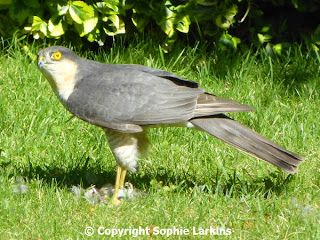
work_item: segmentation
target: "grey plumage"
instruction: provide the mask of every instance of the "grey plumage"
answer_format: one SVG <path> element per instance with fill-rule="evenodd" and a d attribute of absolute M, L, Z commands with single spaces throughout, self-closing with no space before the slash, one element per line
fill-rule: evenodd
<path fill-rule="evenodd" d="M 138 125 L 145 125 L 165 123 L 174 123 L 189 120 L 193 115 L 193 111 L 198 97 L 203 91 L 203 89 L 178 86 L 173 82 L 166 79 L 141 70 L 129 65 L 109 65 L 105 64 L 99 78 L 94 75 L 94 66 L 90 72 L 80 72 L 82 79 L 77 82 L 74 91 L 68 99 L 67 104 L 71 112 L 78 117 L 82 119 L 103 127 L 107 127 L 124 132 L 128 132 L 133 129 L 124 127 L 129 124 L 137 131 L 141 131 Z M 86 65 L 90 66 L 93 62 L 87 60 Z"/>
<path fill-rule="evenodd" d="M 148 126 L 165 125 L 190 124 L 204 131 L 237 148 L 277 166 L 290 173 L 294 173 L 297 167 L 304 158 L 285 149 L 250 129 L 227 117 L 222 113 L 250 111 L 255 109 L 230 99 L 220 98 L 211 94 L 207 93 L 194 82 L 182 79 L 173 73 L 139 65 L 128 64 L 124 65 L 117 65 L 105 64 L 80 58 L 68 49 L 61 47 L 50 47 L 39 52 L 39 67 L 50 82 L 58 97 L 72 114 L 83 120 L 104 128 L 114 155 L 119 165 L 133 172 L 137 169 L 136 161 L 139 154 L 139 150 L 142 145 L 141 141 L 145 141 L 145 132 Z M 46 67 L 42 59 L 46 58 L 56 51 L 62 52 L 61 61 L 72 60 L 77 66 L 73 71 L 72 80 L 73 84 L 64 86 L 62 81 L 56 82 L 60 79 L 55 78 L 55 74 L 63 77 L 63 72 L 59 73 L 59 69 L 50 70 L 50 66 Z M 131 152 L 134 156 L 130 158 L 127 152 L 127 146 L 132 146 Z M 48 60 L 49 64 L 54 64 L 56 60 Z"/>
<path fill-rule="evenodd" d="M 268 162 L 292 174 L 296 172 L 297 167 L 304 159 L 304 158 L 296 154 L 285 149 L 254 131 L 242 125 L 238 122 L 229 118 L 222 114 L 214 116 L 207 118 L 196 118 L 189 121 L 194 124 L 194 125 L 223 141 L 237 148 L 246 152 L 251 155 L 255 156 Z"/>
<path fill-rule="evenodd" d="M 221 98 L 205 93 L 203 89 L 198 87 L 198 84 L 190 81 L 184 80 L 175 75 L 168 72 L 138 65 L 119 65 L 99 64 L 96 62 L 81 59 L 83 65 L 87 66 L 86 71 L 79 69 L 79 75 L 82 79 L 78 79 L 73 92 L 67 100 L 67 104 L 69 111 L 78 117 L 93 124 L 109 128 L 123 132 L 138 132 L 143 130 L 138 126 L 144 125 L 165 124 L 185 122 L 194 117 L 205 116 L 227 112 L 250 111 L 254 109 L 241 104 L 233 100 Z M 95 75 L 99 72 L 99 76 Z"/>

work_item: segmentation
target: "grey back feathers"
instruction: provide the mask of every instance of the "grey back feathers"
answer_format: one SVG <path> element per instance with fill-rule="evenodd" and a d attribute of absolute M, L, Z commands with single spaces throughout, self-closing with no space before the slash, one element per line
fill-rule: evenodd
<path fill-rule="evenodd" d="M 82 119 L 91 123 L 123 132 L 142 131 L 139 127 L 133 125 L 148 125 L 178 123 L 188 121 L 194 117 L 205 116 L 226 112 L 241 111 L 249 111 L 253 110 L 252 108 L 238 103 L 235 101 L 216 97 L 205 93 L 203 89 L 198 87 L 198 84 L 190 81 L 184 80 L 173 74 L 168 72 L 139 65 L 112 65 L 99 63 L 87 60 L 81 59 L 81 66 L 87 66 L 84 68 L 79 67 L 78 79 L 74 91 L 70 96 L 68 100 L 68 108 L 73 114 Z"/>
<path fill-rule="evenodd" d="M 198 96 L 205 92 L 200 88 L 192 88 L 178 85 L 171 81 L 153 74 L 155 72 L 147 72 L 147 67 L 142 70 L 135 65 L 116 65 L 100 64 L 90 61 L 85 61 L 86 69 L 79 69 L 79 76 L 74 91 L 70 96 L 67 102 L 68 107 L 71 112 L 78 117 L 89 122 L 105 127 L 110 127 L 111 123 L 113 129 L 125 132 L 127 128 L 122 128 L 125 124 L 146 125 L 169 123 L 177 123 L 186 121 L 192 118 L 197 101 Z"/>
<path fill-rule="evenodd" d="M 266 138 L 222 114 L 232 112 L 253 111 L 253 108 L 239 103 L 233 100 L 221 98 L 207 93 L 194 82 L 182 79 L 173 73 L 144 66 L 131 64 L 117 65 L 105 64 L 80 58 L 67 48 L 59 47 L 51 47 L 38 52 L 43 55 L 44 51 L 51 52 L 60 51 L 64 57 L 77 63 L 77 70 L 74 88 L 72 92 L 68 97 L 66 104 L 67 109 L 78 118 L 101 127 L 124 133 L 134 133 L 143 132 L 144 126 L 160 124 L 173 124 L 190 122 L 197 127 L 233 146 L 285 170 L 290 173 L 294 173 L 297 167 L 304 158 L 283 148 Z"/>

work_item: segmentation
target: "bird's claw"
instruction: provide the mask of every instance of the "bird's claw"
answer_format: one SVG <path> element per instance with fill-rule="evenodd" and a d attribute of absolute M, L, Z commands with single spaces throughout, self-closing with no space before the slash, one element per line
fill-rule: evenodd
<path fill-rule="evenodd" d="M 111 205 L 116 206 L 120 205 L 121 201 L 117 196 L 115 196 L 112 198 Z"/>

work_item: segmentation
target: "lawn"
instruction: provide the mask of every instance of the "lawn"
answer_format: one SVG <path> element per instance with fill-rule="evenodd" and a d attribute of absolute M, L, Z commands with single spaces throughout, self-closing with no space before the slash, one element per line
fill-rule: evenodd
<path fill-rule="evenodd" d="M 19 43 L 15 40 L 1 43 L 0 50 L 0 231 L 0 239 L 109 239 L 110 235 L 99 235 L 98 231 L 108 234 L 110 229 L 127 229 L 127 234 L 121 239 L 129 239 L 139 227 L 144 229 L 149 228 L 155 239 L 165 239 L 172 229 L 189 231 L 189 235 L 178 235 L 177 239 L 320 239 L 320 162 L 319 92 L 320 86 L 320 57 L 313 51 L 296 45 L 283 52 L 282 56 L 270 56 L 263 50 L 230 51 L 224 52 L 209 44 L 189 47 L 178 44 L 172 52 L 164 54 L 158 44 L 149 39 L 137 39 L 128 46 L 117 42 L 113 47 L 95 52 L 77 51 L 81 56 L 109 63 L 130 63 L 141 64 L 170 71 L 186 79 L 198 82 L 208 92 L 252 106 L 257 110 L 249 113 L 235 113 L 230 116 L 288 149 L 306 157 L 306 162 L 302 163 L 296 175 L 290 175 L 269 164 L 243 153 L 205 133 L 183 128 L 166 128 L 152 129 L 149 134 L 150 142 L 149 155 L 140 161 L 140 171 L 134 175 L 128 175 L 127 179 L 142 196 L 125 200 L 118 207 L 112 206 L 107 202 L 97 202 L 81 194 L 75 194 L 72 188 L 85 192 L 94 186 L 99 189 L 106 184 L 113 184 L 116 172 L 116 165 L 102 130 L 73 117 L 60 103 L 46 80 L 37 68 L 35 54 L 45 45 Z M 231 235 L 201 235 L 201 229 L 211 229 L 217 232 L 230 229 Z M 85 235 L 85 227 L 92 227 L 95 233 L 90 237 Z M 141 235 L 136 239 L 150 239 Z"/>

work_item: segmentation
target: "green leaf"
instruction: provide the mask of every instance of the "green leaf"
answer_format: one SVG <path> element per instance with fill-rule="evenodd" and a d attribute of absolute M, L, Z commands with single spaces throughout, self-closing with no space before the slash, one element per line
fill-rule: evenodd
<path fill-rule="evenodd" d="M 37 16 L 33 16 L 32 20 L 32 24 L 31 28 L 32 34 L 35 39 L 44 38 L 46 35 L 47 37 L 47 23 L 41 19 L 41 18 Z"/>
<path fill-rule="evenodd" d="M 178 23 L 176 27 L 177 30 L 184 33 L 188 33 L 189 31 L 189 26 L 191 23 L 190 18 L 189 20 L 189 16 L 184 16 Z"/>
<path fill-rule="evenodd" d="M 82 37 L 86 35 L 92 31 L 93 31 L 96 26 L 98 22 L 98 17 L 94 17 L 86 21 L 81 24 L 79 24 L 75 23 L 75 27 L 78 32 L 81 38 Z"/>
<path fill-rule="evenodd" d="M 274 55 L 274 51 L 272 47 L 272 44 L 268 43 L 267 44 L 265 48 L 266 53 L 270 56 L 273 56 Z"/>
<path fill-rule="evenodd" d="M 96 28 L 91 32 L 87 35 L 87 37 L 88 41 L 92 42 L 94 41 L 98 43 L 100 45 L 98 46 L 103 46 L 106 39 L 106 35 L 105 34 L 101 34 L 100 30 L 97 28 Z"/>
<path fill-rule="evenodd" d="M 117 1 L 109 1 L 107 2 L 97 2 L 96 5 L 98 11 L 104 14 L 115 14 L 119 13 L 119 9 L 117 5 L 120 3 Z"/>
<path fill-rule="evenodd" d="M 278 44 L 277 44 L 272 47 L 274 52 L 278 54 L 279 55 L 283 54 L 282 53 L 282 44 L 280 43 Z"/>
<path fill-rule="evenodd" d="M 163 13 L 165 13 L 165 17 L 168 19 L 173 17 L 174 13 L 175 12 L 171 11 L 171 9 L 166 7 L 165 9 L 164 7 Z"/>
<path fill-rule="evenodd" d="M 92 31 L 97 25 L 98 21 L 98 16 L 97 18 L 96 16 L 92 18 L 87 21 L 85 21 L 83 25 L 84 29 L 84 33 L 85 35 Z"/>
<path fill-rule="evenodd" d="M 266 33 L 270 30 L 270 26 L 264 26 L 261 30 L 260 32 L 262 33 Z"/>
<path fill-rule="evenodd" d="M 64 3 L 62 2 L 61 4 L 61 2 L 57 4 L 58 15 L 59 15 L 61 16 L 66 14 L 69 9 L 69 7 L 67 3 L 65 5 L 61 5 Z"/>
<path fill-rule="evenodd" d="M 226 11 L 225 16 L 227 19 L 231 21 L 237 13 L 238 11 L 237 7 L 238 6 L 234 5 Z"/>
<path fill-rule="evenodd" d="M 112 15 L 109 17 L 110 19 L 114 24 L 116 28 L 117 29 L 116 34 L 124 34 L 125 32 L 125 25 L 123 21 L 117 16 L 119 15 Z"/>
<path fill-rule="evenodd" d="M 165 20 L 163 24 L 160 25 L 161 29 L 166 33 L 169 38 L 174 34 L 174 25 L 171 19 L 166 19 L 168 20 Z"/>
<path fill-rule="evenodd" d="M 238 7 L 234 6 L 229 9 L 223 14 L 218 15 L 218 16 L 215 21 L 216 25 L 220 28 L 224 29 L 228 29 L 232 23 L 235 15 L 237 14 L 237 8 Z"/>
<path fill-rule="evenodd" d="M 94 31 L 90 32 L 87 36 L 88 41 L 93 42 L 96 40 L 100 33 L 100 31 L 97 27 Z"/>
<path fill-rule="evenodd" d="M 65 33 L 65 27 L 63 23 L 62 18 L 57 15 L 54 15 L 48 22 L 48 29 L 50 33 L 50 36 L 58 38 L 59 37 Z"/>
<path fill-rule="evenodd" d="M 71 17 L 76 23 L 81 24 L 86 21 L 93 17 L 94 17 L 94 12 L 92 8 L 84 2 L 82 1 L 73 1 L 75 2 L 70 2 L 69 8 L 69 12 Z"/>
<path fill-rule="evenodd" d="M 262 44 L 269 41 L 272 37 L 270 35 L 266 34 L 263 35 L 263 34 L 258 33 L 257 35 L 260 43 Z"/>
<path fill-rule="evenodd" d="M 112 15 L 108 17 L 108 22 L 112 22 L 108 24 L 108 27 L 103 27 L 104 30 L 107 35 L 112 36 L 119 34 L 124 34 L 125 32 L 125 25 L 123 21 L 117 16 L 119 15 Z"/>
<path fill-rule="evenodd" d="M 218 15 L 215 21 L 216 25 L 220 28 L 225 29 L 229 28 L 231 24 L 223 15 Z"/>
<path fill-rule="evenodd" d="M 237 47 L 237 43 L 241 40 L 239 39 L 234 37 L 227 33 L 223 33 L 220 37 L 219 42 L 219 46 L 222 48 L 220 49 L 226 50 L 229 46 L 229 48 L 236 49 Z"/>

